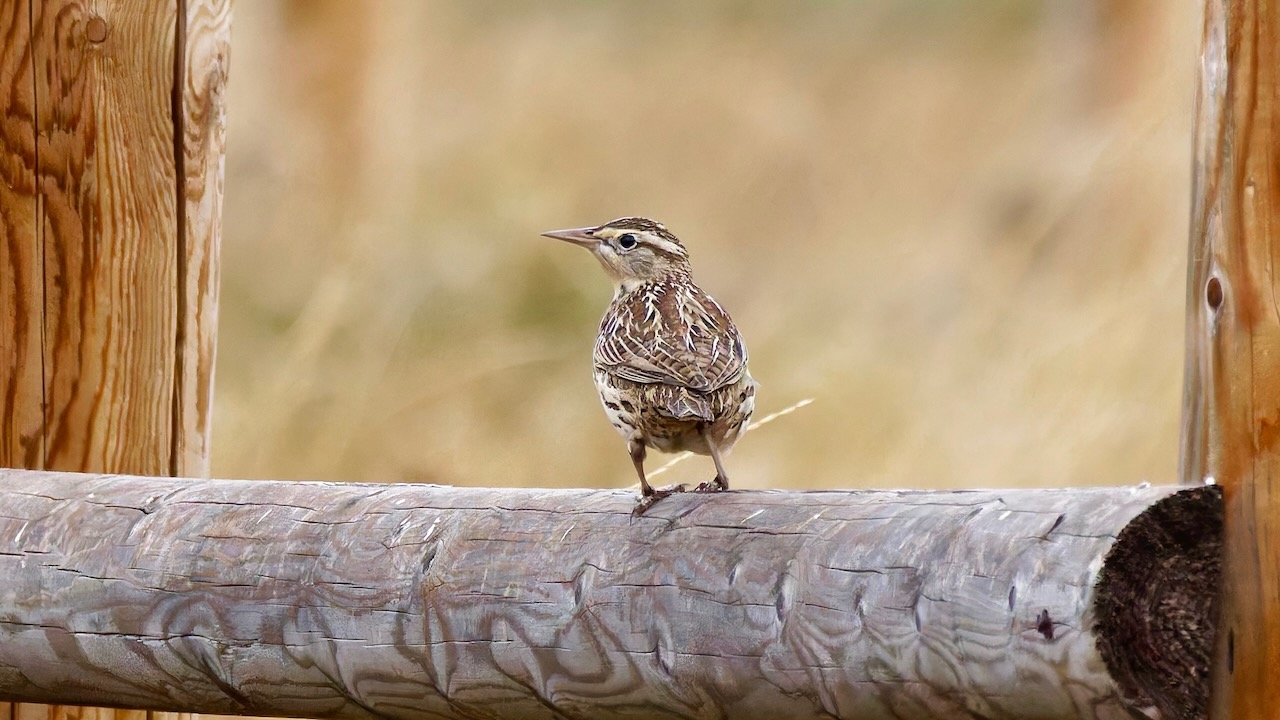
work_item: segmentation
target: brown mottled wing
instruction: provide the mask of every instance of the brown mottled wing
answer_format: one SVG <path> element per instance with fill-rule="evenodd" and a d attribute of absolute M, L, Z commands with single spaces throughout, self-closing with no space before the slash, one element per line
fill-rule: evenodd
<path fill-rule="evenodd" d="M 661 383 L 707 393 L 736 382 L 745 371 L 748 357 L 745 343 L 733 322 L 716 301 L 695 286 L 662 282 L 650 284 L 616 300 L 610 307 L 602 322 L 594 353 L 594 366 L 622 379 L 640 383 Z"/>

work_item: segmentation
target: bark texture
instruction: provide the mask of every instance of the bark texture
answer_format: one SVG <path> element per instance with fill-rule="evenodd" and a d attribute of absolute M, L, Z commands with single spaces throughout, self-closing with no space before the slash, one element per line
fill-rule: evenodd
<path fill-rule="evenodd" d="M 0 661 L 0 698 L 87 703 L 206 712 L 348 718 L 706 718 L 1128 718 L 1132 708 L 1097 650 L 1094 585 L 1116 537 L 1131 520 L 1177 488 L 917 492 L 740 492 L 672 497 L 636 518 L 630 492 L 447 488 L 430 486 L 211 481 L 0 471 Z"/>

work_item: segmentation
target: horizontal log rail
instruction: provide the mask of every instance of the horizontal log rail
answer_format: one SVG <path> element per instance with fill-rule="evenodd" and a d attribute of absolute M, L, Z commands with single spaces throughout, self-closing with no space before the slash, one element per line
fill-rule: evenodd
<path fill-rule="evenodd" d="M 449 488 L 436 486 L 219 481 L 0 470 L 0 700 L 107 705 L 181 711 L 337 718 L 608 718 L 615 717 L 854 718 L 1128 718 L 1134 709 L 1173 718 L 1204 714 L 1222 504 L 1216 489 L 1159 487 L 976 491 L 737 492 L 673 497 L 634 518 L 632 493 L 614 491 Z"/>

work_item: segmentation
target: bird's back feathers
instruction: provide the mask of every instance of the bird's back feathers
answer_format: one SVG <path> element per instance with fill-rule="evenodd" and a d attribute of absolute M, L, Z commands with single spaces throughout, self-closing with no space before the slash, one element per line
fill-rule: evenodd
<path fill-rule="evenodd" d="M 594 353 L 594 365 L 599 370 L 631 382 L 666 384 L 704 394 L 734 384 L 746 373 L 748 355 L 742 336 L 728 315 L 718 303 L 685 277 L 651 282 L 616 297 L 603 318 Z M 695 415 L 700 414 L 691 406 L 684 409 Z"/>

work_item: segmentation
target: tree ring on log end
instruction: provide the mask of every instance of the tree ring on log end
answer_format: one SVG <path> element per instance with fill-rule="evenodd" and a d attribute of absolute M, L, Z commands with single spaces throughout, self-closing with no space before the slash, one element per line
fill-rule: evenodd
<path fill-rule="evenodd" d="M 1155 706 L 1166 720 L 1178 720 L 1207 717 L 1210 667 L 1217 618 L 1223 509 L 1221 488 L 1214 486 L 1187 489 L 1156 502 L 1124 527 L 1107 556 L 1097 585 L 1094 606 L 1098 650 L 1125 698 L 1139 706 Z"/>

